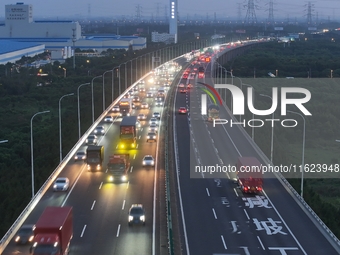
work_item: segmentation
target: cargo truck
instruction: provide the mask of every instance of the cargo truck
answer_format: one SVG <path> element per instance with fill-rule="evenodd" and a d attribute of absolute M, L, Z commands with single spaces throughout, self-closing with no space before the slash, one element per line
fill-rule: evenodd
<path fill-rule="evenodd" d="M 262 191 L 263 182 L 262 173 L 262 166 L 258 159 L 254 157 L 240 157 L 238 160 L 236 167 L 237 167 L 237 177 L 238 183 L 243 193 L 258 193 Z"/>
<path fill-rule="evenodd" d="M 72 207 L 46 207 L 42 214 L 33 228 L 34 237 L 32 246 L 30 249 L 30 255 L 63 255 L 68 254 L 70 242 L 72 238 L 73 234 L 73 218 Z"/>
<path fill-rule="evenodd" d="M 130 166 L 129 155 L 130 154 L 114 154 L 110 156 L 108 166 L 107 164 L 108 169 L 108 173 L 109 175 L 107 180 L 111 182 L 116 181 L 126 182 L 128 179 L 128 171 Z"/>
<path fill-rule="evenodd" d="M 132 107 L 132 99 L 130 98 L 124 98 L 120 100 L 119 104 L 120 112 L 120 116 L 129 116 L 131 115 Z"/>
<path fill-rule="evenodd" d="M 87 158 L 86 157 L 87 169 L 89 171 L 101 171 L 102 169 L 102 164 L 104 156 L 104 146 L 101 146 L 89 145 L 87 148 L 86 152 Z"/>
<path fill-rule="evenodd" d="M 210 123 L 211 122 L 215 119 L 219 119 L 219 107 L 218 105 L 210 104 L 208 107 L 208 109 L 207 113 L 208 113 L 207 119 Z"/>
<path fill-rule="evenodd" d="M 137 120 L 137 116 L 124 116 L 122 120 L 120 126 L 120 137 L 119 146 L 117 146 L 121 149 L 132 149 L 136 148 L 137 134 L 137 130 L 136 126 Z"/>

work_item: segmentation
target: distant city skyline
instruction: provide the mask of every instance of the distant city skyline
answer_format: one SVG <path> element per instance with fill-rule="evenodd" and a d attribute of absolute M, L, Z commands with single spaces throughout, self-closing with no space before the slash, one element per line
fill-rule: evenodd
<path fill-rule="evenodd" d="M 65 0 L 51 1 L 31 0 L 29 1 L 20 1 L 25 4 L 33 4 L 33 17 L 35 20 L 42 19 L 63 19 L 65 18 L 75 20 L 79 19 L 101 17 L 106 18 L 110 17 L 115 18 L 121 18 L 124 16 L 129 19 L 139 16 L 143 19 L 164 19 L 166 12 L 169 12 L 169 1 L 157 1 L 139 2 L 135 0 L 128 4 L 123 4 L 122 1 L 114 0 L 97 0 L 92 2 L 81 0 Z M 209 2 L 201 0 L 178 0 L 178 7 L 179 19 L 183 21 L 196 19 L 219 20 L 245 20 L 247 12 L 247 6 L 248 0 L 238 1 L 230 0 L 221 4 L 221 0 L 209 0 Z M 336 21 L 340 21 L 340 0 L 319 0 L 315 1 L 287 0 L 273 0 L 273 14 L 274 20 L 307 20 L 308 10 L 308 4 L 310 3 L 311 17 L 313 22 L 325 20 Z M 255 6 L 254 10 L 258 21 L 268 20 L 270 8 L 269 0 L 253 0 Z M 0 5 L 0 19 L 4 20 L 6 4 L 15 4 L 19 1 L 13 2 L 7 2 Z"/>

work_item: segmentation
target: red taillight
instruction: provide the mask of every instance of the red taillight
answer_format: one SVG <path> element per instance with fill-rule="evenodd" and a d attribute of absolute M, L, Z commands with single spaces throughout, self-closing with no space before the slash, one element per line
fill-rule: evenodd
<path fill-rule="evenodd" d="M 249 189 L 246 187 L 244 187 L 244 191 L 247 191 Z"/>
<path fill-rule="evenodd" d="M 262 191 L 262 187 L 257 187 L 258 192 L 259 191 Z"/>

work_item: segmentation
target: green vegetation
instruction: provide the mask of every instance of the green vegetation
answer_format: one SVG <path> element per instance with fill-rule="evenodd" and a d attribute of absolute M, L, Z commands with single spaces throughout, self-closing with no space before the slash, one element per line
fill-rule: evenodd
<path fill-rule="evenodd" d="M 268 109 L 271 104 L 270 99 L 261 96 L 259 94 L 272 95 L 272 87 L 302 87 L 308 89 L 311 93 L 311 100 L 304 106 L 311 112 L 312 116 L 305 116 L 306 122 L 305 151 L 305 164 L 340 164 L 339 158 L 340 144 L 334 140 L 340 139 L 340 107 L 339 103 L 340 87 L 340 79 L 336 78 L 330 79 L 330 70 L 333 70 L 333 77 L 339 77 L 340 71 L 340 46 L 322 41 L 318 43 L 314 42 L 296 42 L 291 44 L 290 48 L 283 48 L 282 44 L 274 43 L 264 44 L 240 57 L 233 62 L 233 74 L 238 77 L 251 76 L 255 65 L 257 75 L 264 78 L 241 78 L 243 83 L 253 85 L 255 92 L 255 108 L 262 109 Z M 336 235 L 340 238 L 340 224 L 338 216 L 340 212 L 340 172 L 336 173 L 324 174 L 321 178 L 315 174 L 305 175 L 304 188 L 304 199 Z M 275 119 L 293 118 L 299 123 L 295 128 L 284 128 L 277 122 L 274 129 L 274 151 L 273 160 L 275 165 L 301 164 L 302 160 L 303 119 L 295 114 L 289 114 L 285 117 L 280 115 L 280 106 L 275 113 Z M 270 158 L 271 124 L 269 123 L 262 128 L 255 130 L 255 141 L 265 154 Z M 300 179 L 297 175 L 298 179 L 288 179 L 300 194 Z M 278 77 L 272 78 L 267 75 L 268 71 L 274 73 L 279 68 Z M 312 69 L 313 77 L 325 77 L 323 78 L 307 78 L 306 71 Z M 296 107 L 288 106 L 288 110 L 300 112 Z M 252 114 L 248 111 L 244 119 L 252 119 Z M 256 116 L 253 118 L 260 119 L 271 118 L 271 116 Z M 234 84 L 239 85 L 241 80 L 234 78 Z M 295 76 L 294 79 L 279 78 L 286 76 Z M 251 127 L 246 127 L 247 131 L 251 137 Z M 227 95 L 226 103 L 230 102 L 230 95 Z M 224 65 L 229 68 L 231 64 Z M 228 84 L 232 79 L 228 78 Z M 244 92 L 246 86 L 243 86 Z"/>

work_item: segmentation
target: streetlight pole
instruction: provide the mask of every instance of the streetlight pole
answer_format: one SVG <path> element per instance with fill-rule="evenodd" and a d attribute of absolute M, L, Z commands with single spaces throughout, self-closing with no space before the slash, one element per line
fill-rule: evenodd
<path fill-rule="evenodd" d="M 252 125 L 252 139 L 254 142 L 254 125 Z M 254 89 L 252 85 L 247 84 L 243 83 L 243 85 L 247 86 L 252 88 L 252 92 L 254 92 Z M 254 113 L 252 113 L 252 118 L 254 121 Z M 253 103 L 255 101 L 253 96 Z"/>
<path fill-rule="evenodd" d="M 37 115 L 51 112 L 49 110 L 47 111 L 37 112 L 37 113 L 33 115 L 30 122 L 31 136 L 31 173 L 32 189 L 32 200 L 34 196 L 35 191 L 34 193 L 34 166 L 33 149 L 33 131 L 32 126 L 33 118 Z"/>
<path fill-rule="evenodd" d="M 94 96 L 93 85 L 93 81 L 97 78 L 99 78 L 103 76 L 101 75 L 99 76 L 97 76 L 92 79 L 91 84 L 92 99 L 92 124 L 94 121 Z"/>
<path fill-rule="evenodd" d="M 111 83 L 112 87 L 112 100 L 111 100 L 113 103 L 114 99 L 114 70 L 119 67 L 117 66 L 113 68 L 112 71 L 112 85 Z"/>
<path fill-rule="evenodd" d="M 81 132 L 80 117 L 80 87 L 87 85 L 91 84 L 90 83 L 86 83 L 84 84 L 80 84 L 82 85 L 78 86 L 77 93 L 78 113 L 78 124 L 79 138 L 79 140 L 81 136 Z"/>
<path fill-rule="evenodd" d="M 63 95 L 59 100 L 59 134 L 60 150 L 60 163 L 62 160 L 62 138 L 61 123 L 61 100 L 65 97 L 69 96 L 73 96 L 74 94 L 75 93 L 71 93 L 69 94 Z"/>
<path fill-rule="evenodd" d="M 121 68 L 120 70 L 121 65 L 126 64 L 124 63 L 123 63 L 119 65 L 118 69 L 119 71 L 118 72 L 119 78 L 118 76 L 119 80 L 119 95 L 121 95 L 121 70 L 120 72 Z"/>
<path fill-rule="evenodd" d="M 105 71 L 103 74 L 103 80 L 102 78 L 103 82 L 103 113 L 105 110 L 105 104 L 106 106 L 105 101 L 105 82 L 104 81 L 105 73 L 109 72 L 113 72 L 113 70 L 107 70 L 109 71 Z"/>
<path fill-rule="evenodd" d="M 303 115 L 299 113 L 288 110 L 286 111 L 288 112 L 299 115 L 303 118 L 304 123 L 303 128 L 303 136 L 302 153 L 302 163 L 301 168 L 302 166 L 301 177 L 301 194 L 300 194 L 303 199 L 303 189 L 304 171 L 305 169 L 304 164 L 305 148 L 305 119 Z"/>
<path fill-rule="evenodd" d="M 273 163 L 273 144 L 274 128 L 274 121 L 272 124 L 271 140 L 271 163 Z M 268 96 L 269 95 L 260 94 L 260 96 L 267 97 L 271 99 L 273 101 L 272 97 Z M 274 112 L 273 110 L 272 116 L 273 122 L 274 120 Z"/>

